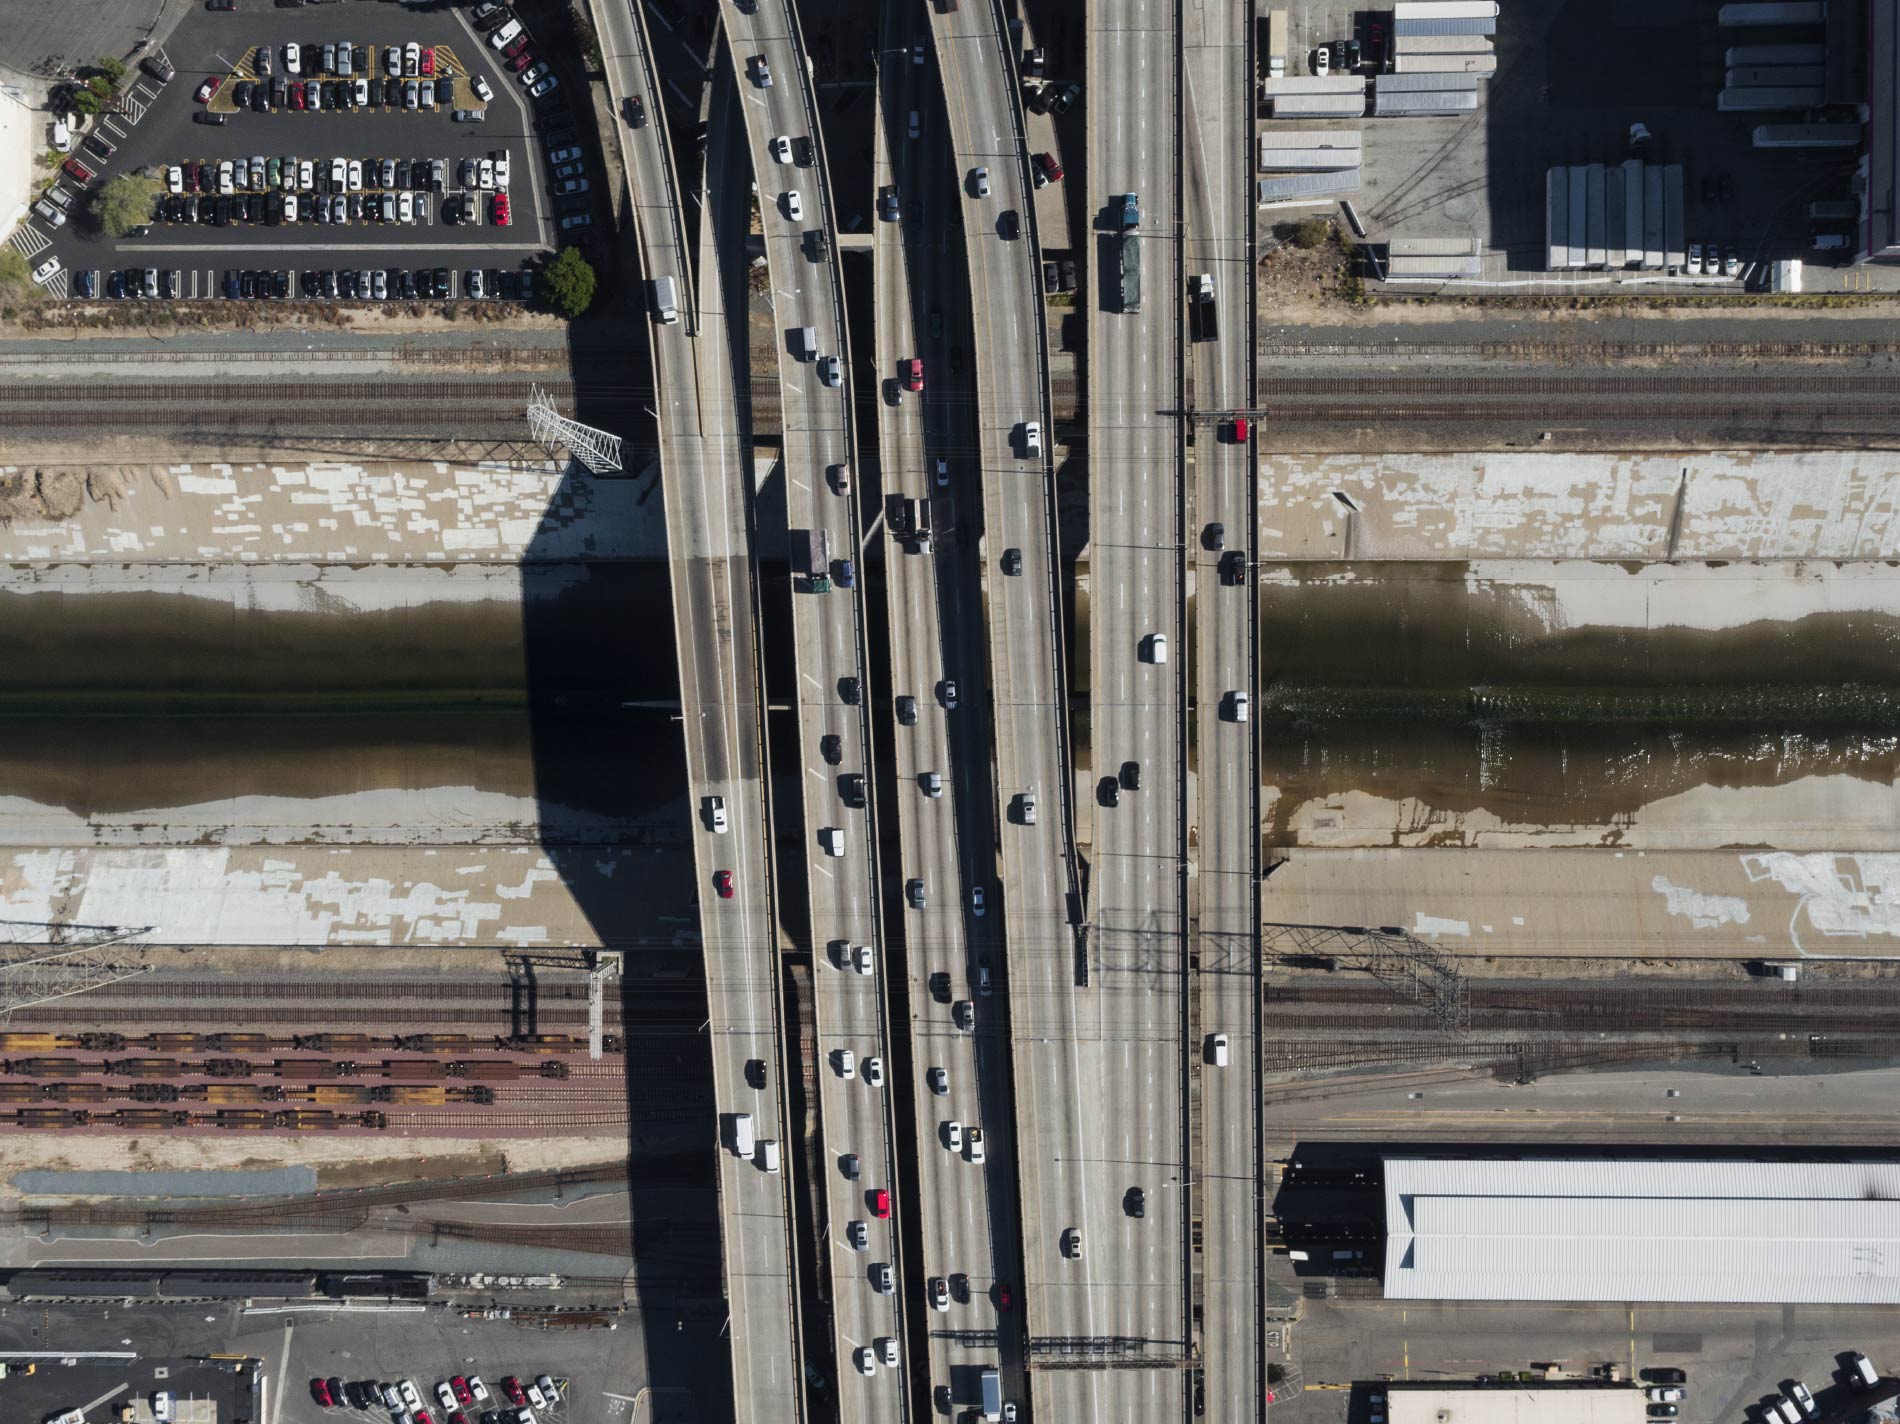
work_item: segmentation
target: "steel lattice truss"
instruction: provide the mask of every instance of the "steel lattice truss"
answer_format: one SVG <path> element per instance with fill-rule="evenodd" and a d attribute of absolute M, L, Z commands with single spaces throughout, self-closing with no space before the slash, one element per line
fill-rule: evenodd
<path fill-rule="evenodd" d="M 149 928 L 22 921 L 0 921 L 0 1021 L 5 1021 L 17 1010 L 97 989 L 147 972 L 151 966 L 128 962 L 112 953 L 112 949 L 148 932 Z"/>
<path fill-rule="evenodd" d="M 620 438 L 558 414 L 550 398 L 536 385 L 527 412 L 532 438 L 552 455 L 563 448 L 578 462 L 595 474 L 619 473 L 623 470 Z"/>

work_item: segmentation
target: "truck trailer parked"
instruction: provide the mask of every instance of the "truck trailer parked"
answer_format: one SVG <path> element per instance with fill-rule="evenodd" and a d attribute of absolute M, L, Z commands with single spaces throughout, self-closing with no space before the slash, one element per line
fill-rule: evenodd
<path fill-rule="evenodd" d="M 1218 339 L 1217 311 L 1213 276 L 1203 272 L 1190 278 L 1190 327 L 1191 339 L 1196 342 L 1210 342 Z"/>

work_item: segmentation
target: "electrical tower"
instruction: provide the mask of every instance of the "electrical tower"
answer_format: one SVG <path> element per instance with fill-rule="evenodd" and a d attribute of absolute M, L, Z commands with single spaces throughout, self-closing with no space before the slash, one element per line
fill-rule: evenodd
<path fill-rule="evenodd" d="M 532 438 L 553 456 L 562 448 L 591 472 L 597 474 L 620 473 L 622 469 L 621 438 L 560 415 L 547 395 L 536 384 L 527 413 Z"/>
<path fill-rule="evenodd" d="M 1392 989 L 1394 994 L 1409 997 L 1433 1016 L 1440 1030 L 1457 1035 L 1469 1029 L 1468 983 L 1451 956 L 1402 927 L 1365 928 L 1300 925 L 1267 926 L 1267 942 L 1299 956 L 1320 958 L 1369 973 Z"/>
<path fill-rule="evenodd" d="M 121 961 L 110 950 L 148 932 L 150 928 L 67 924 L 32 921 L 0 921 L 0 1023 L 8 1020 L 14 1011 L 97 989 L 148 972 L 151 966 Z"/>

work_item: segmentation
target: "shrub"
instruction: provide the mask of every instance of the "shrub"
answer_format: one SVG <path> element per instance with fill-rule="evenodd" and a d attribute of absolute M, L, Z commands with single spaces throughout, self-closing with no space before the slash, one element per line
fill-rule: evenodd
<path fill-rule="evenodd" d="M 94 200 L 93 213 L 101 228 L 108 235 L 116 238 L 126 236 L 136 227 L 150 220 L 154 200 L 161 188 L 156 177 L 140 173 L 128 173 L 112 179 L 101 186 Z"/>
<path fill-rule="evenodd" d="M 548 265 L 544 274 L 544 284 L 550 304 L 556 312 L 571 319 L 579 317 L 592 305 L 597 285 L 596 273 L 577 248 L 569 247 L 562 250 Z"/>

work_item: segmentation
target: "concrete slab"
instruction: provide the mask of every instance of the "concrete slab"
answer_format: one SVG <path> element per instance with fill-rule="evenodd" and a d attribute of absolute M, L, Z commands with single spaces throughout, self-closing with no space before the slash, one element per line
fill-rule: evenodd
<path fill-rule="evenodd" d="M 1889 451 L 1751 452 L 1718 450 L 1703 454 L 1546 454 L 1512 451 L 1436 454 L 1263 456 L 1260 465 L 1262 559 L 1429 559 L 1499 557 L 1629 559 L 1882 559 L 1900 550 L 1900 453 Z"/>
<path fill-rule="evenodd" d="M 1267 955 L 1312 954 L 1315 928 L 1398 928 L 1455 953 L 1540 956 L 1807 958 L 1900 958 L 1900 853 L 1868 852 L 1548 850 L 1544 852 L 1298 849 L 1273 871 L 1264 889 Z"/>

